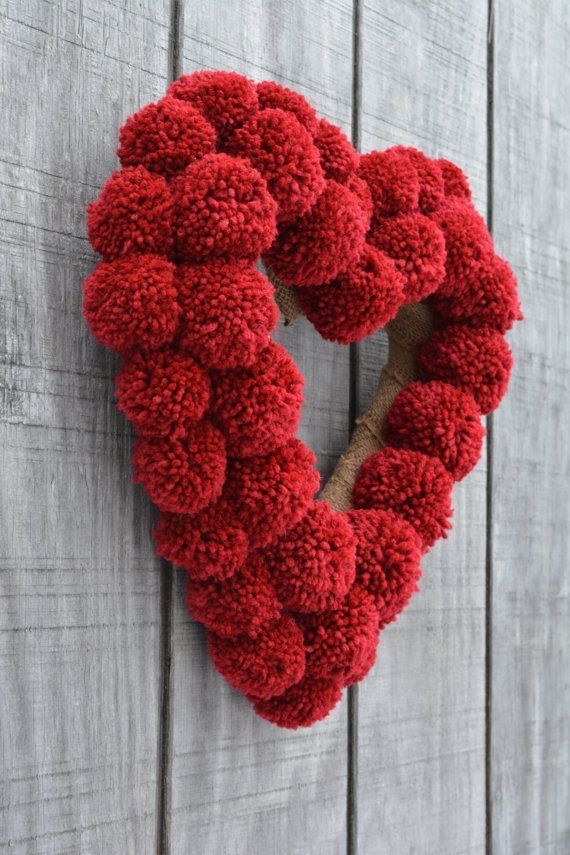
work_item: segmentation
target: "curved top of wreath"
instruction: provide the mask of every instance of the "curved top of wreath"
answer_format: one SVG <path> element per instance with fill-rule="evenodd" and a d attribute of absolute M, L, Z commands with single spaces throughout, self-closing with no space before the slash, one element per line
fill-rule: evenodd
<path fill-rule="evenodd" d="M 110 178 L 88 212 L 89 239 L 103 259 L 85 283 L 85 315 L 96 337 L 124 357 L 116 385 L 118 404 L 138 432 L 133 458 L 135 477 L 162 511 L 155 535 L 159 554 L 189 570 L 188 603 L 191 613 L 207 627 L 213 661 L 230 683 L 247 694 L 259 714 L 284 727 L 308 725 L 329 713 L 345 686 L 363 678 L 373 663 L 380 629 L 396 617 L 418 585 L 420 556 L 449 528 L 451 486 L 475 465 L 483 437 L 479 416 L 495 408 L 507 388 L 511 354 L 502 336 L 520 314 L 512 271 L 495 253 L 491 237 L 472 203 L 467 181 L 458 166 L 401 146 L 360 156 L 340 129 L 320 118 L 302 96 L 272 82 L 256 84 L 235 73 L 203 71 L 175 80 L 165 98 L 140 110 L 121 128 L 118 154 L 123 168 Z M 278 318 L 271 283 L 255 266 L 260 256 L 279 282 L 295 287 L 301 308 L 322 336 L 338 343 L 356 342 L 392 320 L 402 306 L 428 300 L 437 329 L 418 354 L 420 378 L 401 392 L 389 410 L 383 434 L 384 448 L 364 461 L 354 486 L 354 509 L 345 514 L 315 499 L 319 484 L 313 453 L 294 437 L 302 403 L 302 377 L 284 349 L 269 338 Z"/>

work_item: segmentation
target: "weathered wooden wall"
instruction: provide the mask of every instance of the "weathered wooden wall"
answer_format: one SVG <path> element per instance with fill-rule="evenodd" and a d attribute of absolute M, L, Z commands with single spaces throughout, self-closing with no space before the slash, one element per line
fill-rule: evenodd
<path fill-rule="evenodd" d="M 0 0 L 0 298 L 2 329 L 0 543 L 0 850 L 16 853 L 160 853 L 164 855 L 346 855 L 570 853 L 569 507 L 570 485 L 570 128 L 570 12 L 564 0 L 288 0 Z M 95 261 L 84 234 L 84 209 L 115 165 L 116 128 L 129 113 L 161 94 L 173 73 L 201 67 L 229 68 L 296 87 L 366 150 L 401 142 L 453 158 L 470 173 L 479 209 L 487 214 L 499 248 L 516 266 L 527 320 L 511 337 L 517 363 L 510 393 L 490 422 L 486 454 L 475 472 L 455 492 L 455 531 L 427 559 L 421 595 L 384 637 L 376 670 L 330 718 L 307 732 L 285 733 L 262 722 L 210 667 L 201 630 L 184 615 L 180 580 L 162 574 L 149 537 L 154 512 L 130 479 L 130 436 L 112 401 L 115 360 L 93 342 L 81 319 L 81 282 Z M 302 435 L 318 453 L 322 474 L 329 474 L 348 437 L 352 402 L 363 408 L 386 351 L 382 335 L 352 350 L 327 345 L 302 321 L 279 334 L 308 380 Z"/>

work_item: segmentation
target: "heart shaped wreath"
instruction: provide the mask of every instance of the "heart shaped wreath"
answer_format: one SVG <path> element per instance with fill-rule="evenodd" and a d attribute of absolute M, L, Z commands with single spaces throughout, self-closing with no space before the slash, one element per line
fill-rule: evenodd
<path fill-rule="evenodd" d="M 491 237 L 472 204 L 467 180 L 457 166 L 403 146 L 359 156 L 340 129 L 320 118 L 302 96 L 272 82 L 255 83 L 235 73 L 201 71 L 173 82 L 165 98 L 130 117 L 121 130 L 118 154 L 123 168 L 110 177 L 88 215 L 89 241 L 104 258 L 85 282 L 84 313 L 96 338 L 124 357 L 116 382 L 117 403 L 138 433 L 133 455 L 135 477 L 161 511 L 155 534 L 158 554 L 188 571 L 188 611 L 206 627 L 213 663 L 233 687 L 245 693 L 259 715 L 283 727 L 307 726 L 327 715 L 341 697 L 342 689 L 362 679 L 375 661 L 379 632 L 400 613 L 418 586 L 421 557 L 450 526 L 452 481 L 462 479 L 478 461 L 484 433 L 479 417 L 496 407 L 506 390 L 513 358 L 503 335 L 520 315 L 515 280 L 508 264 L 495 254 Z M 360 419 L 347 452 L 319 499 L 314 454 L 294 436 L 301 411 L 303 379 L 287 352 L 269 338 L 278 318 L 272 283 L 254 266 L 262 255 L 286 316 L 302 311 L 323 337 L 342 344 L 355 342 L 387 324 L 391 352 L 370 411 Z"/>

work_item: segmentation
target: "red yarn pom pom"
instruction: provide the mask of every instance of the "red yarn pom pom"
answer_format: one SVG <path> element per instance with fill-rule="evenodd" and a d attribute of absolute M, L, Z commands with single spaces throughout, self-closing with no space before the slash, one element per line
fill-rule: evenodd
<path fill-rule="evenodd" d="M 321 118 L 318 124 L 317 132 L 315 136 L 315 144 L 320 153 L 321 164 L 326 177 L 344 184 L 355 171 L 359 162 L 359 157 L 349 140 L 340 128 Z"/>
<path fill-rule="evenodd" d="M 471 200 L 471 192 L 468 181 L 464 173 L 458 166 L 446 159 L 437 159 L 435 162 L 440 168 L 444 183 L 444 191 L 446 197 L 456 197 Z"/>
<path fill-rule="evenodd" d="M 282 445 L 295 433 L 300 415 L 302 403 L 303 378 L 286 350 L 271 340 L 269 345 L 260 353 L 252 367 L 213 374 L 212 409 L 214 419 L 226 438 L 230 455 L 237 457 L 246 457 L 267 453 Z"/>
<path fill-rule="evenodd" d="M 331 281 L 344 272 L 359 258 L 363 247 L 367 220 L 357 197 L 344 186 L 330 180 L 311 210 L 293 225 L 282 230 L 276 241 L 266 255 L 268 265 L 285 285 L 305 286 L 323 284 Z"/>
<path fill-rule="evenodd" d="M 213 128 L 198 111 L 190 105 L 171 97 L 167 97 L 156 103 L 147 105 L 127 119 L 120 131 L 120 145 L 117 153 L 123 167 L 141 165 L 150 171 L 170 175 L 215 149 L 216 135 Z"/>
<path fill-rule="evenodd" d="M 207 120 L 214 126 L 221 140 L 242 124 L 257 107 L 257 96 L 254 84 L 245 77 L 234 72 L 201 70 L 189 75 L 184 75 L 170 85 L 168 95 L 189 102 L 204 115 Z"/>
<path fill-rule="evenodd" d="M 299 289 L 297 296 L 304 313 L 324 339 L 344 344 L 359 341 L 381 327 L 394 317 L 404 300 L 403 278 L 390 258 L 370 245 L 365 245 L 358 263 L 330 284 Z"/>
<path fill-rule="evenodd" d="M 304 633 L 307 659 L 306 672 L 317 679 L 338 679 L 344 684 L 353 682 L 353 678 L 361 669 L 364 663 L 369 661 L 371 651 L 375 650 L 378 641 L 379 629 L 379 617 L 372 597 L 359 584 L 355 584 L 342 604 L 335 610 L 308 616 L 302 619 L 301 623 Z"/>
<path fill-rule="evenodd" d="M 445 537 L 450 526 L 449 519 L 452 513 L 450 499 L 453 481 L 451 476 L 439 460 L 411 450 L 387 447 L 367 458 L 358 472 L 353 492 L 354 508 L 375 508 L 395 511 L 411 524 L 422 539 L 425 548 L 431 547 L 439 537 Z"/>
<path fill-rule="evenodd" d="M 394 146 L 387 151 L 407 159 L 416 168 L 419 184 L 419 190 L 418 205 L 421 212 L 426 214 L 434 211 L 440 206 L 444 199 L 444 179 L 438 162 L 430 159 L 422 152 L 412 147 Z"/>
<path fill-rule="evenodd" d="M 387 414 L 384 432 L 387 442 L 394 447 L 407 448 L 438 458 L 456 480 L 461 480 L 474 468 L 480 456 L 485 431 L 481 423 L 477 406 L 472 396 L 438 380 L 425 383 L 413 382 L 399 393 Z"/>
<path fill-rule="evenodd" d="M 340 684 L 334 680 L 316 680 L 311 676 L 305 678 L 290 688 L 282 695 L 268 699 L 250 698 L 256 713 L 262 718 L 280 727 L 291 729 L 297 729 L 301 727 L 308 727 L 326 717 L 341 699 L 342 695 Z"/>
<path fill-rule="evenodd" d="M 347 593 L 355 577 L 355 551 L 356 541 L 351 528 L 342 514 L 331 509 L 327 502 L 314 502 L 309 508 L 305 516 L 275 545 L 267 549 L 265 556 L 280 600 L 286 608 L 302 614 L 337 607 Z"/>
<path fill-rule="evenodd" d="M 418 355 L 418 363 L 420 378 L 428 380 L 441 380 L 447 382 L 473 396 L 482 414 L 486 414 L 495 409 L 506 392 L 513 363 L 510 347 L 501 334 L 492 328 L 484 327 L 474 328 L 464 325 L 453 325 L 435 332 L 421 348 Z"/>
<path fill-rule="evenodd" d="M 133 455 L 134 477 L 135 483 L 141 483 L 152 501 L 162 510 L 178 513 L 195 513 L 219 496 L 224 482 L 226 465 L 225 444 L 222 435 L 208 422 L 203 421 L 190 426 L 183 439 L 169 437 L 163 438 L 141 438 L 137 440 Z"/>
<path fill-rule="evenodd" d="M 165 435 L 173 430 L 177 433 L 184 433 L 188 422 L 197 421 L 202 417 L 208 404 L 210 395 L 210 382 L 208 377 L 191 358 L 175 351 L 168 350 L 146 355 L 136 353 L 124 362 L 116 378 L 116 396 L 119 408 L 133 424 L 139 433 L 153 435 Z"/>
<path fill-rule="evenodd" d="M 274 108 L 283 110 L 292 113 L 303 126 L 313 135 L 317 129 L 318 119 L 314 109 L 301 94 L 272 81 L 264 81 L 256 85 L 260 109 Z"/>
<path fill-rule="evenodd" d="M 305 669 L 305 652 L 303 634 L 293 618 L 286 616 L 273 625 L 262 629 L 255 639 L 246 636 L 236 639 L 223 638 L 212 633 L 208 634 L 209 649 L 214 665 L 221 675 L 236 689 L 252 696 L 265 699 L 281 695 L 290 687 L 302 679 Z"/>
<path fill-rule="evenodd" d="M 432 302 L 440 315 L 447 320 L 468 321 L 472 327 L 489 326 L 503 334 L 510 329 L 515 321 L 523 319 L 517 295 L 516 279 L 508 263 L 496 255 L 489 255 L 474 263 L 466 286 L 460 295 L 445 297 L 436 294 Z"/>
<path fill-rule="evenodd" d="M 114 173 L 105 184 L 97 200 L 88 206 L 88 237 L 94 250 L 105 257 L 110 259 L 136 252 L 168 255 L 171 251 L 173 242 L 172 220 L 173 202 L 169 187 L 163 177 L 149 172 L 142 166 L 130 167 Z"/>
<path fill-rule="evenodd" d="M 361 156 L 357 173 L 367 184 L 371 192 L 374 207 L 373 222 L 383 218 L 417 211 L 420 189 L 420 184 L 417 171 L 409 159 L 401 156 L 396 152 L 388 150 L 384 152 L 374 152 Z"/>
<path fill-rule="evenodd" d="M 203 582 L 189 580 L 187 590 L 187 603 L 190 614 L 214 633 L 226 638 L 235 638 L 243 634 L 254 638 L 266 627 L 277 621 L 281 615 L 281 607 L 278 601 L 267 569 L 258 557 L 250 555 L 243 567 L 233 574 L 231 578 L 221 582 L 214 580 Z"/>
<path fill-rule="evenodd" d="M 437 290 L 444 278 L 446 252 L 444 238 L 439 228 L 428 218 L 420 214 L 412 214 L 384 219 L 373 229 L 369 236 L 369 242 L 393 259 L 404 280 L 404 292 L 407 303 L 414 303 L 420 301 Z"/>
<path fill-rule="evenodd" d="M 312 451 L 295 437 L 269 455 L 231 460 L 223 493 L 234 508 L 254 548 L 266 546 L 276 540 L 303 516 L 319 487 L 319 474 L 315 468 L 316 458 Z"/>
<path fill-rule="evenodd" d="M 279 109 L 265 109 L 252 117 L 235 133 L 225 149 L 230 153 L 247 159 L 266 181 L 268 189 L 278 206 L 277 218 L 280 223 L 290 223 L 310 209 L 325 186 L 323 173 L 318 152 L 309 133 L 292 114 Z"/>
<path fill-rule="evenodd" d="M 178 301 L 181 308 L 181 330 L 179 346 L 190 351 L 202 364 L 215 369 L 225 369 L 251 366 L 259 351 L 268 345 L 270 332 L 274 329 L 278 319 L 278 311 L 274 301 L 273 288 L 267 278 L 247 262 L 227 262 L 223 260 L 213 261 L 200 265 L 178 265 Z"/>
<path fill-rule="evenodd" d="M 185 171 L 175 178 L 172 185 L 176 203 L 176 242 L 179 253 L 185 260 L 200 261 L 208 257 L 232 256 L 254 260 L 272 243 L 276 228 L 276 203 L 268 192 L 266 183 L 259 173 L 244 161 L 225 154 L 210 154 L 187 167 Z"/>
<path fill-rule="evenodd" d="M 352 510 L 347 515 L 357 538 L 356 565 L 356 582 L 364 588 L 372 597 L 379 616 L 380 628 L 393 621 L 406 605 L 417 588 L 417 584 L 421 574 L 421 541 L 411 525 L 392 511 L 372 510 Z"/>
<path fill-rule="evenodd" d="M 174 284 L 174 266 L 165 259 L 155 255 L 144 254 L 127 256 L 110 262 L 100 262 L 84 283 L 84 297 L 83 312 L 93 334 L 100 343 L 124 355 L 136 348 L 143 350 L 152 350 L 169 343 L 173 338 L 177 327 L 179 312 Z"/>
<path fill-rule="evenodd" d="M 221 499 L 194 515 L 161 512 L 154 534 L 157 554 L 176 565 L 183 567 L 189 571 L 191 577 L 198 580 L 204 580 L 211 577 L 220 580 L 227 579 L 243 566 L 248 552 L 247 538 L 230 505 Z"/>
<path fill-rule="evenodd" d="M 449 296 L 460 299 L 471 284 L 477 280 L 479 273 L 479 262 L 489 257 L 493 250 L 492 240 L 483 219 L 471 204 L 463 199 L 451 198 L 431 217 L 443 233 L 446 247 L 446 274 L 438 289 L 438 297 Z"/>
<path fill-rule="evenodd" d="M 372 220 L 373 212 L 373 205 L 372 196 L 369 188 L 365 181 L 356 174 L 351 174 L 346 181 L 345 185 L 357 198 L 360 206 L 365 218 L 365 232 L 368 232 Z"/>

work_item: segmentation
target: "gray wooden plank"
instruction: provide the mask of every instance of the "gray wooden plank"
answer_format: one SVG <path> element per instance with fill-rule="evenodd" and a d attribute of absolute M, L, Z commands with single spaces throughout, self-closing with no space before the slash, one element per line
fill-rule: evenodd
<path fill-rule="evenodd" d="M 568 531 L 570 494 L 570 337 L 570 303 L 568 287 L 570 276 L 570 129 L 568 124 L 570 35 L 567 4 L 562 0 L 536 3 L 531 0 L 510 0 L 495 5 L 493 224 L 498 249 L 512 261 L 518 275 L 526 321 L 512 332 L 515 369 L 509 396 L 494 417 L 493 433 L 492 498 L 491 772 L 490 791 L 493 853 L 561 854 L 570 852 L 570 547 Z"/>
<path fill-rule="evenodd" d="M 376 668 L 357 690 L 356 844 L 358 853 L 471 853 L 485 850 L 485 510 L 486 458 L 454 491 L 455 524 L 448 541 L 440 542 L 424 560 L 421 590 L 401 618 L 383 633 Z M 361 150 L 365 151 L 399 143 L 416 146 L 431 156 L 447 156 L 462 166 L 470 176 L 479 210 L 485 212 L 486 184 L 486 2 L 465 3 L 460 0 L 421 4 L 412 0 L 391 0 L 381 4 L 369 2 L 363 4 Z M 364 410 L 387 354 L 385 336 L 379 335 L 359 347 L 359 407 Z"/>
<path fill-rule="evenodd" d="M 256 718 L 250 706 L 215 673 L 206 652 L 202 630 L 185 615 L 182 600 L 183 580 L 180 575 L 174 594 L 171 697 L 172 713 L 170 792 L 170 852 L 242 854 L 344 853 L 346 840 L 347 722 L 345 702 L 327 720 L 308 731 L 286 732 Z M 316 5 L 304 0 L 284 4 L 224 0 L 224 2 L 185 3 L 183 71 L 206 67 L 236 70 L 257 79 L 275 79 L 304 93 L 321 114 L 349 129 L 351 113 L 352 57 L 352 9 L 348 0 L 332 0 Z M 318 454 L 321 471 L 328 475 L 347 441 L 349 384 L 348 351 L 324 343 L 304 320 L 276 335 L 294 357 L 306 377 L 304 412 L 300 434 Z"/>
<path fill-rule="evenodd" d="M 2 121 L 0 131 L 0 281 L 2 386 L 0 540 L 0 713 L 0 849 L 18 853 L 155 852 L 159 718 L 159 576 L 150 536 L 149 502 L 131 485 L 129 433 L 112 400 L 116 361 L 94 343 L 81 317 L 82 281 L 96 261 L 84 234 L 85 206 L 116 165 L 115 153 L 118 125 L 131 112 L 163 91 L 168 62 L 168 2 L 117 0 L 3 0 L 0 4 Z"/>

